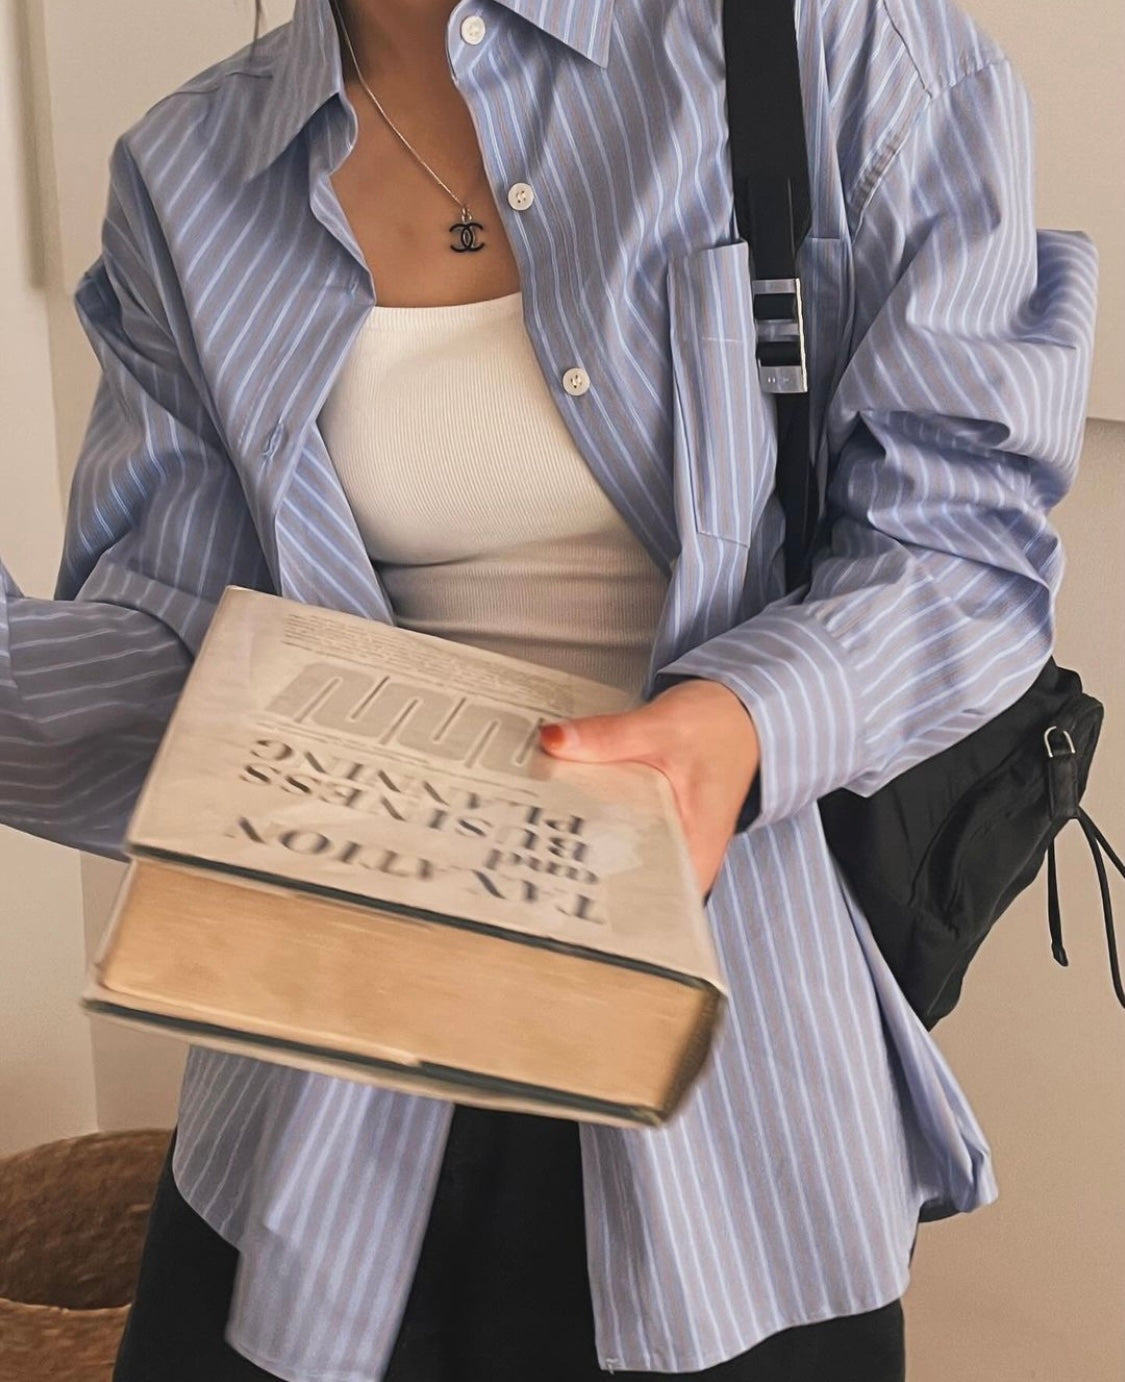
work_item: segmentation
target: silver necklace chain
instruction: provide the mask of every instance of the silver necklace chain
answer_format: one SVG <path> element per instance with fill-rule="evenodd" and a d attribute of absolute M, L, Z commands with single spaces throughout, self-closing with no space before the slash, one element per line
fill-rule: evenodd
<path fill-rule="evenodd" d="M 333 8 L 336 12 L 358 81 L 386 124 L 414 159 L 447 194 L 460 209 L 462 225 L 467 226 L 474 222 L 467 204 L 444 181 L 409 142 L 405 136 L 392 120 L 366 81 L 360 68 L 352 41 L 339 6 L 333 1 Z"/>

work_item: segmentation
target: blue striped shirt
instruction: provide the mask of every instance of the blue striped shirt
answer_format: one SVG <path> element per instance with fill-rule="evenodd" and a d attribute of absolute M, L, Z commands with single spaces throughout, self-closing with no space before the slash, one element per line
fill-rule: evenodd
<path fill-rule="evenodd" d="M 876 1308 L 903 1293 L 917 1217 L 971 1210 L 995 1195 L 986 1144 L 946 1064 L 903 1000 L 824 844 L 815 799 L 842 785 L 866 793 L 997 713 L 1028 685 L 1050 649 L 1062 553 L 1046 514 L 1073 482 L 1090 359 L 1096 264 L 1083 237 L 1033 228 L 1027 101 L 1004 55 L 943 0 L 800 0 L 798 18 L 813 189 L 813 231 L 800 257 L 809 314 L 814 436 L 837 519 L 805 600 L 783 597 L 772 403 L 757 383 L 746 245 L 737 240 L 727 162 L 719 0 L 458 0 L 448 24 L 448 61 L 480 131 L 484 161 L 521 273 L 527 331 L 563 418 L 594 475 L 671 582 L 644 693 L 686 674 L 726 683 L 752 713 L 762 744 L 761 813 L 733 839 L 707 908 L 733 1000 L 711 1060 L 679 1116 L 657 1132 L 581 1127 L 590 1277 L 600 1358 L 607 1369 L 683 1371 L 708 1368 L 788 1326 Z M 118 856 L 128 811 L 222 588 L 230 581 L 388 621 L 394 617 L 333 470 L 316 418 L 377 291 L 329 180 L 357 138 L 328 0 L 297 0 L 294 20 L 158 101 L 113 147 L 102 253 L 79 283 L 74 302 L 103 370 L 75 474 L 56 600 L 27 599 L 0 566 L 0 819 L 33 833 Z M 382 1375 L 416 1261 L 448 1125 L 449 1105 L 195 1049 L 185 1077 L 174 1174 L 188 1202 L 242 1253 L 227 1337 L 248 1358 L 293 1382 L 359 1382 Z M 536 191 L 531 209 L 509 210 L 506 189 L 519 180 Z M 575 365 L 589 373 L 590 391 L 571 397 L 561 379 Z M 460 36 L 466 14 L 485 20 L 481 43 Z"/>

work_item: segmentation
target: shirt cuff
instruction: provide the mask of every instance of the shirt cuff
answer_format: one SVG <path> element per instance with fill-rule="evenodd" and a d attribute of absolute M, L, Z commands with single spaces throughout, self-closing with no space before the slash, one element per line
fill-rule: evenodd
<path fill-rule="evenodd" d="M 808 605 L 788 605 L 769 610 L 684 654 L 656 673 L 654 695 L 687 676 L 720 682 L 737 695 L 754 722 L 760 745 L 760 768 L 740 813 L 738 830 L 780 821 L 858 776 L 864 768 L 859 703 L 840 647 L 810 614 Z"/>

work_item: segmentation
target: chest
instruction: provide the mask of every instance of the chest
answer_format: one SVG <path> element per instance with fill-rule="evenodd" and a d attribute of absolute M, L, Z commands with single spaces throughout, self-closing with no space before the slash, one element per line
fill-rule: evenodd
<path fill-rule="evenodd" d="M 451 167 L 479 160 L 488 211 L 505 233 L 479 254 L 450 251 L 446 229 L 457 215 L 453 202 L 407 159 L 391 165 L 388 146 L 367 158 L 355 127 L 378 114 L 335 98 L 321 106 L 292 145 L 225 207 L 221 234 L 239 253 L 200 255 L 199 222 L 170 204 L 164 223 L 210 398 L 269 556 L 285 592 L 367 612 L 377 609 L 367 557 L 325 445 L 321 413 L 373 305 L 484 300 L 522 289 L 528 337 L 552 404 L 607 499 L 665 573 L 679 562 L 695 605 L 707 591 L 709 620 L 719 624 L 758 597 L 745 569 L 773 483 L 772 403 L 758 387 L 746 248 L 735 236 L 727 151 L 721 35 L 702 8 L 670 4 L 622 12 L 636 31 L 622 29 L 618 44 L 630 61 L 602 68 L 515 20 L 493 26 L 496 42 L 469 53 L 457 74 L 468 121 L 450 141 Z M 720 577 L 698 578 L 702 549 Z M 384 389 L 366 402 L 373 411 L 389 403 Z M 419 226 L 432 226 L 436 238 L 421 245 Z M 654 42 L 651 15 L 659 13 L 661 42 Z M 183 158 L 207 157 L 208 150 L 188 147 Z M 515 189 L 531 192 L 517 207 Z"/>
<path fill-rule="evenodd" d="M 317 421 L 369 552 L 379 564 L 450 566 L 449 579 L 475 579 L 464 563 L 482 564 L 494 556 L 548 543 L 558 553 L 598 536 L 634 550 L 613 507 L 570 438 L 541 375 L 524 327 L 521 295 L 461 305 L 415 308 L 376 306 L 365 321 Z M 386 401 L 374 415 L 368 401 L 375 396 Z"/>
<path fill-rule="evenodd" d="M 427 90 L 425 101 L 399 87 L 393 118 L 402 138 L 395 134 L 359 83 L 348 82 L 346 90 L 357 119 L 357 137 L 351 150 L 331 178 L 332 187 L 373 279 L 377 299 L 383 306 L 424 306 L 459 304 L 504 296 L 520 289 L 519 269 L 482 162 L 480 146 L 468 107 L 452 85 Z M 468 209 L 472 227 L 462 232 L 463 207 Z"/>

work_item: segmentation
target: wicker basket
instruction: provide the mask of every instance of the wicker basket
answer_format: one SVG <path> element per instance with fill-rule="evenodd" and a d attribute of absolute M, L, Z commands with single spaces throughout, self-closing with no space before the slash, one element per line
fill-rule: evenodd
<path fill-rule="evenodd" d="M 110 1382 L 115 1357 L 136 1281 L 150 1206 L 170 1138 L 169 1131 L 142 1131 L 91 1135 L 52 1143 L 0 1160 L 0 1382 Z"/>

